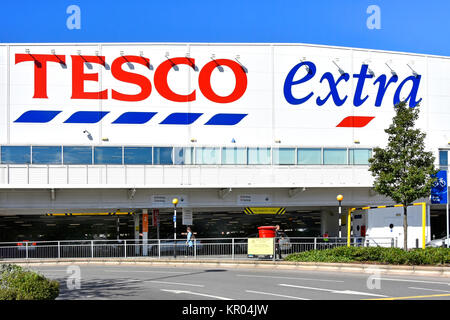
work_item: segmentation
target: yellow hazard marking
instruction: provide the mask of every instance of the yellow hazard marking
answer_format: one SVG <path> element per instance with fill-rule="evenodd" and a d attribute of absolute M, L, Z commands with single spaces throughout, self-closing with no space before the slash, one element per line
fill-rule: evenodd
<path fill-rule="evenodd" d="M 361 299 L 364 300 L 394 300 L 411 299 L 424 298 L 441 297 L 450 296 L 450 294 L 436 294 L 432 295 L 428 295 L 416 296 L 396 297 L 386 298 L 366 299 Z"/>

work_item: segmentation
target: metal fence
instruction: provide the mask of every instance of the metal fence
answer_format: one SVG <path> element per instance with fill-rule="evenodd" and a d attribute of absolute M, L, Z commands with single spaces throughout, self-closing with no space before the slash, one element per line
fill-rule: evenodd
<path fill-rule="evenodd" d="M 187 246 L 186 240 L 161 239 L 157 240 L 148 240 L 144 243 L 142 239 L 134 240 L 90 240 L 17 242 L 0 243 L 0 259 L 46 259 L 69 258 L 119 258 L 148 257 L 157 259 L 166 258 L 203 259 L 243 259 L 256 258 L 252 255 L 248 255 L 248 238 L 204 238 L 193 241 L 192 247 Z M 294 253 L 306 251 L 327 249 L 347 245 L 347 238 L 322 238 L 318 237 L 296 238 L 274 238 L 274 249 L 280 248 L 283 256 Z M 351 238 L 351 246 L 370 246 L 397 247 L 397 242 L 395 238 Z"/>

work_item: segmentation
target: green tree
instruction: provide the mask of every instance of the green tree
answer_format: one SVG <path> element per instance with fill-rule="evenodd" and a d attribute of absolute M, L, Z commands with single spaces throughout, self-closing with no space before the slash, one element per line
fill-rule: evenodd
<path fill-rule="evenodd" d="M 434 164 L 435 158 L 432 152 L 425 151 L 425 141 L 426 134 L 415 128 L 415 121 L 418 119 L 420 110 L 418 104 L 413 108 L 408 107 L 407 102 L 401 102 L 394 107 L 396 114 L 393 118 L 392 124 L 385 131 L 388 135 L 388 143 L 386 148 L 374 148 L 372 158 L 369 160 L 370 166 L 369 170 L 375 178 L 374 184 L 374 188 L 376 192 L 392 199 L 395 203 L 403 205 L 404 248 L 407 250 L 407 206 L 412 204 L 417 199 L 429 197 L 431 192 L 431 186 L 435 178 L 431 177 L 437 173 Z"/>

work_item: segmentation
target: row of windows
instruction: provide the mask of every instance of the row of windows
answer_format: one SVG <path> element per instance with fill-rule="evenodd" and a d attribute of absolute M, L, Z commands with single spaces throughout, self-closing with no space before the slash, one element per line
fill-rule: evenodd
<path fill-rule="evenodd" d="M 153 165 L 182 165 L 187 164 L 222 165 L 268 165 L 272 164 L 279 165 L 349 165 L 367 165 L 372 153 L 371 149 L 323 148 L 272 148 L 236 147 L 232 148 L 226 147 L 106 147 L 73 146 L 0 146 L 1 163 L 6 164 L 72 164 Z"/>

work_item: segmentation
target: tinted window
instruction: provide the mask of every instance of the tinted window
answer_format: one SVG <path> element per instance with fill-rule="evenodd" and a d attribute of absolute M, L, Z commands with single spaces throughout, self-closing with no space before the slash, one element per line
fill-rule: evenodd
<path fill-rule="evenodd" d="M 447 166 L 448 164 L 448 151 L 446 150 L 441 150 L 439 153 L 439 164 L 442 166 Z"/>
<path fill-rule="evenodd" d="M 95 147 L 94 150 L 94 164 L 122 164 L 122 147 Z"/>
<path fill-rule="evenodd" d="M 175 164 L 181 164 L 179 165 L 189 164 L 193 164 L 193 148 L 185 147 L 176 147 L 175 149 L 174 147 L 175 160 Z"/>
<path fill-rule="evenodd" d="M 273 149 L 273 164 L 288 165 L 295 164 L 295 148 L 275 148 L 277 149 Z"/>
<path fill-rule="evenodd" d="M 270 164 L 271 162 L 271 157 L 270 153 L 271 149 L 269 148 L 248 148 L 248 164 Z"/>
<path fill-rule="evenodd" d="M 124 164 L 152 164 L 152 148 L 150 147 L 124 147 Z"/>
<path fill-rule="evenodd" d="M 31 162 L 31 150 L 30 146 L 2 146 L 1 149 L 1 159 L 2 163 L 9 164 L 30 164 Z"/>
<path fill-rule="evenodd" d="M 70 146 L 68 147 L 63 147 L 63 163 L 66 164 L 92 164 L 92 147 L 82 147 Z"/>
<path fill-rule="evenodd" d="M 247 164 L 247 156 L 246 149 L 244 148 L 240 148 L 234 147 L 236 148 L 223 148 L 222 151 L 222 164 Z"/>
<path fill-rule="evenodd" d="M 324 164 L 347 164 L 347 150 L 345 149 L 324 149 L 324 156 L 323 154 L 324 160 Z"/>
<path fill-rule="evenodd" d="M 33 146 L 32 149 L 32 163 L 35 164 L 61 164 L 62 162 L 62 147 L 58 146 Z"/>
<path fill-rule="evenodd" d="M 200 148 L 196 148 L 196 164 L 219 164 L 220 162 L 220 148 L 204 147 Z"/>
<path fill-rule="evenodd" d="M 317 148 L 304 148 L 302 149 L 298 149 L 297 152 L 298 156 L 297 161 L 298 164 L 321 164 L 322 160 L 321 159 L 321 149 Z"/>
<path fill-rule="evenodd" d="M 173 148 L 171 147 L 154 147 L 154 164 L 173 164 L 172 153 Z"/>
<path fill-rule="evenodd" d="M 349 152 L 349 163 L 352 164 L 369 164 L 369 159 L 371 156 L 371 150 L 369 149 L 350 149 Z"/>

